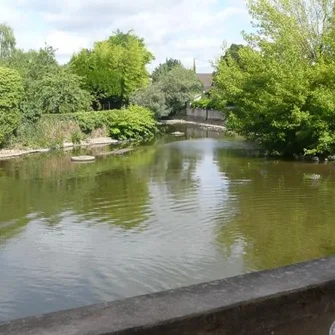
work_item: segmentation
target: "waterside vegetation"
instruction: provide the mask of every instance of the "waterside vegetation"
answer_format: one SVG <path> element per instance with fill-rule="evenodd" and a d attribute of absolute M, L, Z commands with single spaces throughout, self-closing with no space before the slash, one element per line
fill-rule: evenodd
<path fill-rule="evenodd" d="M 250 33 L 243 32 L 244 44 L 224 46 L 222 54 L 213 64 L 213 84 L 211 89 L 204 94 L 202 85 L 193 69 L 186 69 L 178 59 L 168 59 L 157 67 L 150 76 L 146 66 L 155 58 L 143 40 L 132 31 L 126 32 L 117 31 L 105 40 L 96 42 L 91 49 L 84 49 L 73 55 L 68 64 L 60 65 L 56 62 L 55 51 L 50 45 L 38 50 L 23 51 L 16 47 L 14 31 L 5 24 L 0 25 L 0 146 L 20 143 L 26 146 L 33 145 L 37 134 L 45 132 L 44 142 L 48 142 L 49 124 L 57 120 L 60 129 L 68 128 L 66 132 L 57 130 L 58 142 L 71 138 L 77 141 L 96 132 L 119 139 L 152 137 L 156 131 L 155 120 L 176 115 L 191 101 L 193 107 L 222 110 L 226 114 L 227 128 L 259 144 L 270 154 L 293 156 L 327 157 L 335 154 L 335 0 L 248 0 L 247 4 L 255 29 Z M 194 97 L 202 94 L 201 100 L 194 101 Z"/>

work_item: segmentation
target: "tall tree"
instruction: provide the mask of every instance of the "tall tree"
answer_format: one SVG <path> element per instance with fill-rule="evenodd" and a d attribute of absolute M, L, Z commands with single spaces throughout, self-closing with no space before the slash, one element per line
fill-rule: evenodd
<path fill-rule="evenodd" d="M 8 138 L 16 129 L 19 123 L 20 119 L 19 109 L 18 109 L 22 96 L 23 90 L 21 77 L 17 71 L 4 67 L 0 67 L 0 146 L 5 143 Z"/>
<path fill-rule="evenodd" d="M 201 82 L 193 71 L 185 68 L 182 66 L 175 66 L 170 71 L 162 73 L 159 77 L 159 81 L 153 83 L 147 88 L 143 90 L 139 90 L 134 93 L 131 98 L 132 103 L 141 105 L 148 108 L 155 113 L 157 118 L 175 114 L 181 111 L 185 107 L 186 103 L 192 100 L 196 94 L 201 93 L 203 86 Z"/>
<path fill-rule="evenodd" d="M 178 66 L 182 66 L 181 61 L 176 59 L 170 58 L 171 59 L 166 59 L 166 62 L 159 64 L 153 71 L 151 76 L 153 81 L 154 82 L 155 82 L 159 81 L 161 76 L 164 75 L 170 71 L 175 67 Z"/>
<path fill-rule="evenodd" d="M 6 58 L 7 58 L 11 55 L 14 50 L 16 45 L 16 41 L 13 29 L 9 26 L 3 23 L 1 24 L 0 25 L 0 60 Z"/>
<path fill-rule="evenodd" d="M 75 73 L 84 78 L 84 85 L 91 93 L 95 95 L 101 104 L 107 101 L 112 103 L 112 107 L 120 107 L 128 102 L 130 94 L 136 90 L 147 86 L 149 82 L 149 75 L 146 69 L 146 65 L 154 59 L 153 55 L 148 51 L 144 43 L 144 40 L 135 35 L 132 31 L 125 33 L 118 31 L 108 39 L 95 43 L 93 50 L 84 49 L 80 53 L 73 56 L 70 62 L 70 69 Z"/>
<path fill-rule="evenodd" d="M 333 93 L 335 89 L 335 46 L 334 39 L 335 33 L 334 16 L 335 0 L 249 0 L 250 13 L 256 21 L 257 33 L 243 35 L 249 47 L 239 49 L 238 60 L 228 53 L 219 62 L 216 69 L 216 98 L 232 102 L 236 108 L 230 114 L 228 126 L 248 137 L 259 142 L 268 150 L 285 154 L 317 154 L 326 155 L 335 151 L 335 97 Z"/>

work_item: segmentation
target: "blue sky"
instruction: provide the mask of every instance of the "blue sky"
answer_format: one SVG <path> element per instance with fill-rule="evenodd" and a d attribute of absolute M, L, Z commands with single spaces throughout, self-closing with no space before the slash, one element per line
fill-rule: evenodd
<path fill-rule="evenodd" d="M 187 66 L 192 67 L 193 58 L 196 58 L 198 72 L 211 72 L 210 61 L 215 59 L 220 53 L 223 41 L 229 43 L 239 43 L 243 41 L 240 32 L 244 30 L 250 30 L 250 20 L 244 0 L 122 0 L 1 0 L 0 5 L 0 22 L 4 22 L 14 27 L 18 47 L 25 49 L 38 48 L 47 43 L 58 49 L 57 58 L 62 63 L 68 61 L 72 53 L 77 51 L 84 47 L 91 47 L 95 41 L 104 39 L 118 29 L 125 31 L 132 29 L 139 35 L 144 38 L 149 49 L 154 53 L 156 60 L 151 64 L 150 68 L 170 57 L 180 59 Z"/>

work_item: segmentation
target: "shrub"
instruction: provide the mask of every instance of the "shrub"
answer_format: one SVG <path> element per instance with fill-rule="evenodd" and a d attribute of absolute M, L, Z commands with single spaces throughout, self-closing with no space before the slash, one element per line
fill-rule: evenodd
<path fill-rule="evenodd" d="M 58 148 L 62 147 L 64 141 L 73 141 L 73 134 L 77 133 L 82 139 L 81 130 L 76 122 L 71 120 L 65 120 L 61 118 L 53 117 L 55 118 L 46 117 L 42 117 L 39 121 L 35 123 L 27 122 L 23 123 L 19 126 L 17 131 L 17 135 L 12 144 L 15 146 L 20 146 L 32 148 Z"/>
<path fill-rule="evenodd" d="M 83 133 L 88 135 L 98 129 L 107 129 L 109 137 L 120 140 L 133 139 L 143 139 L 152 137 L 157 131 L 156 122 L 152 112 L 144 107 L 136 106 L 131 106 L 126 109 L 94 112 L 83 112 L 54 115 L 49 114 L 47 115 L 43 115 L 41 121 L 50 120 L 48 121 L 56 120 L 64 123 L 75 122 Z"/>
<path fill-rule="evenodd" d="M 74 145 L 80 145 L 81 143 L 82 137 L 83 137 L 81 132 L 79 131 L 74 131 L 71 136 L 71 140 Z"/>
<path fill-rule="evenodd" d="M 143 107 L 137 106 L 130 106 L 128 109 L 95 112 L 88 113 L 86 112 L 74 114 L 75 119 L 83 132 L 87 134 L 91 133 L 94 130 L 105 126 L 108 129 L 110 137 L 121 140 L 130 139 L 138 139 L 151 137 L 157 132 L 156 122 L 151 111 Z"/>
<path fill-rule="evenodd" d="M 13 132 L 17 129 L 20 119 L 20 114 L 18 109 L 21 98 L 22 97 L 23 89 L 21 78 L 18 72 L 14 70 L 8 68 L 0 67 L 0 145 L 4 144 L 4 143 Z"/>

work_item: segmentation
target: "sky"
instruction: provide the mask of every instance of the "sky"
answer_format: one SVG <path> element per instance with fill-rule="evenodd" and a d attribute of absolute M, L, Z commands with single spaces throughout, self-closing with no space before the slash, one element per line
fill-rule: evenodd
<path fill-rule="evenodd" d="M 224 40 L 227 44 L 236 43 L 242 43 L 241 31 L 250 29 L 250 18 L 244 0 L 78 0 L 0 0 L 0 22 L 8 24 L 14 29 L 18 47 L 26 50 L 42 48 L 46 43 L 57 49 L 57 58 L 60 63 L 66 63 L 74 52 L 78 52 L 82 48 L 91 48 L 94 42 L 105 39 L 118 29 L 126 32 L 132 29 L 139 36 L 144 38 L 148 48 L 156 57 L 155 61 L 149 66 L 149 71 L 167 58 L 173 58 L 180 59 L 185 66 L 192 67 L 194 57 L 196 60 L 197 72 L 211 72 L 211 61 L 216 59 L 220 54 Z"/>

